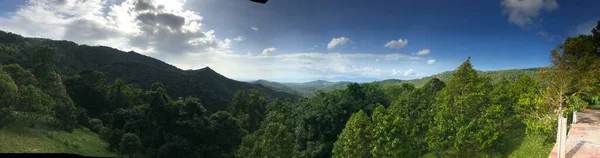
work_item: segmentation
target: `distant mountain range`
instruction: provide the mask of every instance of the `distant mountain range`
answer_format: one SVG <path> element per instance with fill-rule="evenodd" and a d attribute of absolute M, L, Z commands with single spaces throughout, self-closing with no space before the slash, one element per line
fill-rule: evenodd
<path fill-rule="evenodd" d="M 110 82 L 118 78 L 127 83 L 135 84 L 142 88 L 148 89 L 153 83 L 160 82 L 165 85 L 169 94 L 172 98 L 181 97 L 192 96 L 200 98 L 205 107 L 210 111 L 223 110 L 229 105 L 234 93 L 239 90 L 243 90 L 256 89 L 262 92 L 269 98 L 288 98 L 297 99 L 299 95 L 282 91 L 276 91 L 266 87 L 259 85 L 242 82 L 230 79 L 219 74 L 208 67 L 197 70 L 183 70 L 156 59 L 134 52 L 125 52 L 110 47 L 81 45 L 68 41 L 61 41 L 38 38 L 26 38 L 19 35 L 0 31 L 0 64 L 7 64 L 16 63 L 26 67 L 32 67 L 31 56 L 37 47 L 44 45 L 48 45 L 56 48 L 62 58 L 58 66 L 63 76 L 71 76 L 83 70 L 88 69 L 97 70 L 105 73 Z"/>
<path fill-rule="evenodd" d="M 31 55 L 38 46 L 47 45 L 55 47 L 62 57 L 59 67 L 63 76 L 71 76 L 85 69 L 90 69 L 104 72 L 109 80 L 121 79 L 127 83 L 135 84 L 142 88 L 148 89 L 153 83 L 160 82 L 164 84 L 170 96 L 174 98 L 192 96 L 200 98 L 205 107 L 210 111 L 223 110 L 229 105 L 234 93 L 239 90 L 257 89 L 262 92 L 269 98 L 289 98 L 296 99 L 302 96 L 306 97 L 314 95 L 318 91 L 326 92 L 343 88 L 351 82 L 376 82 L 384 85 L 389 84 L 410 83 L 420 87 L 433 77 L 439 78 L 443 81 L 447 81 L 451 78 L 452 70 L 420 79 L 406 80 L 391 79 L 383 80 L 372 78 L 319 78 L 313 81 L 296 83 L 288 82 L 282 83 L 260 80 L 249 82 L 242 82 L 230 79 L 221 75 L 208 67 L 197 70 L 183 70 L 159 60 L 134 52 L 125 52 L 110 47 L 81 45 L 68 41 L 61 41 L 38 38 L 27 38 L 16 34 L 0 31 L 0 64 L 6 64 L 17 63 L 25 67 L 32 67 Z M 521 75 L 527 75 L 534 76 L 538 68 L 522 69 L 491 71 L 479 71 L 481 75 L 489 77 L 495 82 L 503 78 L 512 80 Z"/>
<path fill-rule="evenodd" d="M 352 83 L 347 81 L 332 81 L 318 80 L 309 82 L 295 83 L 281 83 L 264 80 L 258 80 L 249 83 L 265 86 L 280 92 L 292 93 L 304 96 L 309 97 L 320 91 L 326 92 L 338 89 L 344 88 L 347 84 Z M 487 71 L 478 71 L 479 75 L 490 78 L 494 84 L 495 83 L 503 79 L 511 81 L 515 80 L 519 77 L 523 75 L 527 75 L 532 77 L 536 77 L 536 72 L 542 68 L 529 68 L 527 69 L 511 69 L 507 70 Z M 378 83 L 382 85 L 395 84 L 407 83 L 415 85 L 416 87 L 420 87 L 433 78 L 438 78 L 444 82 L 448 82 L 452 77 L 453 71 L 446 71 L 441 73 L 426 77 L 418 79 L 407 80 L 391 79 L 376 81 L 373 83 Z"/>

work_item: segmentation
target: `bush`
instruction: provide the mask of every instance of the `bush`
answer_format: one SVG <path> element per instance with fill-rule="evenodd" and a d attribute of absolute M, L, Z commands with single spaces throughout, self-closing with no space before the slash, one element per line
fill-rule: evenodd
<path fill-rule="evenodd" d="M 92 118 L 88 120 L 88 122 L 90 130 L 96 133 L 98 133 L 104 126 L 103 127 L 103 123 L 100 119 L 94 118 Z"/>
<path fill-rule="evenodd" d="M 99 131 L 98 133 L 101 139 L 107 141 L 108 141 L 110 137 L 112 134 L 112 130 L 110 128 L 106 127 L 102 127 Z"/>
<path fill-rule="evenodd" d="M 76 109 L 71 105 L 60 104 L 55 107 L 55 115 L 57 122 L 58 125 L 60 129 L 70 132 L 72 132 L 76 125 L 77 125 L 76 114 L 75 115 Z"/>
<path fill-rule="evenodd" d="M 138 136 L 134 134 L 130 133 L 128 133 L 123 135 L 119 144 L 120 149 L 121 153 L 129 155 L 131 157 L 136 154 L 137 154 L 142 151 L 143 148 L 142 143 Z"/>

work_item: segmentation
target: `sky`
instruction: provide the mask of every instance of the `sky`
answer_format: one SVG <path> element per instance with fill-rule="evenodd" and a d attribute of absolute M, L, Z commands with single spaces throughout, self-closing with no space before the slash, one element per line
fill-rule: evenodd
<path fill-rule="evenodd" d="M 600 1 L 594 0 L 373 0 L 269 0 L 265 5 L 246 0 L 0 0 L 0 30 L 16 33 L 28 37 L 39 37 L 60 40 L 70 40 L 81 44 L 110 46 L 125 51 L 133 51 L 159 59 L 184 70 L 208 67 L 229 78 L 246 81 L 260 79 L 282 82 L 298 82 L 316 79 L 374 80 L 389 79 L 416 79 L 455 69 L 469 57 L 476 70 L 494 70 L 542 67 L 550 64 L 550 51 L 567 38 L 590 33 L 600 16 L 596 6 L 600 6 Z"/>

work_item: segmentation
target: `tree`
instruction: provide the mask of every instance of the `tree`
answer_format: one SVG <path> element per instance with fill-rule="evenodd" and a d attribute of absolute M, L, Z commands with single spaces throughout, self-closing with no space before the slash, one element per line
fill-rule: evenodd
<path fill-rule="evenodd" d="M 57 120 L 58 126 L 59 128 L 69 132 L 72 132 L 75 127 L 77 126 L 77 122 L 76 109 L 74 106 L 67 104 L 58 104 L 54 107 L 54 111 L 55 115 L 54 116 Z"/>
<path fill-rule="evenodd" d="M 3 127 L 7 125 L 11 121 L 13 113 L 12 114 L 11 108 L 17 100 L 18 87 L 17 86 L 14 81 L 10 76 L 10 75 L 5 72 L 1 69 L 0 70 L 0 99 L 0 112 L 0 127 Z"/>
<path fill-rule="evenodd" d="M 16 64 L 9 64 L 11 65 L 6 65 L 2 66 L 2 69 L 8 73 L 14 79 L 16 84 L 19 86 L 33 85 L 37 85 L 37 81 L 36 79 L 30 71 L 23 68 L 20 65 Z"/>
<path fill-rule="evenodd" d="M 429 149 L 440 156 L 475 157 L 484 156 L 496 153 L 492 147 L 498 144 L 498 138 L 502 135 L 506 129 L 503 116 L 506 114 L 506 108 L 500 105 L 493 105 L 489 96 L 492 86 L 488 78 L 482 78 L 478 76 L 476 71 L 473 69 L 469 58 L 456 70 L 453 73 L 452 78 L 447 85 L 437 96 L 434 106 L 437 111 L 434 118 L 434 121 L 430 127 L 426 137 L 429 147 Z"/>
<path fill-rule="evenodd" d="M 94 132 L 98 133 L 104 126 L 102 120 L 96 118 L 92 118 L 88 120 L 90 127 L 89 129 Z"/>
<path fill-rule="evenodd" d="M 598 77 L 600 74 L 600 61 L 599 57 L 600 53 L 600 42 L 598 32 L 599 25 L 592 31 L 594 35 L 583 35 L 573 38 L 569 38 L 562 44 L 561 44 L 551 52 L 552 61 L 550 66 L 541 70 L 539 73 L 540 78 L 546 86 L 541 93 L 543 98 L 543 102 L 548 108 L 557 109 L 558 117 L 558 127 L 567 127 L 562 122 L 565 113 L 567 109 L 577 106 L 581 106 L 585 107 L 587 105 L 568 104 L 568 100 L 584 97 L 589 97 L 594 94 L 590 93 L 598 90 L 595 85 L 598 81 Z M 561 142 L 558 147 L 564 147 L 564 142 L 560 139 L 566 137 L 566 132 L 558 132 L 563 136 L 557 137 L 557 142 Z M 567 131 L 560 128 L 556 128 L 560 131 Z"/>
<path fill-rule="evenodd" d="M 333 153 L 333 157 L 349 158 L 350 157 L 361 157 L 365 158 L 372 157 L 370 151 L 371 151 L 370 144 L 371 139 L 369 138 L 371 130 L 371 120 L 363 110 L 361 110 L 358 112 L 353 114 L 349 119 L 344 129 L 340 135 L 334 145 L 332 153 Z"/>
<path fill-rule="evenodd" d="M 132 157 L 137 154 L 141 152 L 143 150 L 143 146 L 141 141 L 138 137 L 138 136 L 132 133 L 128 133 L 123 135 L 119 144 L 120 150 L 120 152 L 128 155 L 128 157 Z"/>
<path fill-rule="evenodd" d="M 300 157 L 331 157 L 333 146 L 339 135 L 342 131 L 349 117 L 354 113 L 362 110 L 369 115 L 378 105 L 389 105 L 381 88 L 376 84 L 355 84 L 351 86 L 349 84 L 347 88 L 326 93 L 321 92 L 310 98 L 301 100 L 296 107 L 295 111 L 296 123 L 295 133 L 299 147 Z"/>
<path fill-rule="evenodd" d="M 233 157 L 238 146 L 241 142 L 243 137 L 249 132 L 242 128 L 240 121 L 231 115 L 227 112 L 223 111 L 218 111 L 210 116 L 209 120 L 210 124 L 209 130 L 210 129 L 211 136 L 210 142 L 218 148 L 210 154 L 213 154 L 208 157 Z"/>
<path fill-rule="evenodd" d="M 243 123 L 246 130 L 252 132 L 259 128 L 264 117 L 267 105 L 265 97 L 257 90 L 252 89 L 247 94 L 243 91 L 239 91 L 235 94 L 230 107 L 228 111 L 234 116 L 240 118 Z"/>
<path fill-rule="evenodd" d="M 53 110 L 54 110 L 57 125 L 62 129 L 71 132 L 73 128 L 77 125 L 76 113 L 76 109 L 73 102 L 67 93 L 65 87 L 61 78 L 57 64 L 60 59 L 60 54 L 57 53 L 55 48 L 47 46 L 43 46 L 36 49 L 32 57 L 33 67 L 33 73 L 36 77 L 39 83 L 39 87 L 56 101 L 56 105 Z"/>
<path fill-rule="evenodd" d="M 108 107 L 109 102 L 106 97 L 107 95 L 107 86 L 105 78 L 103 73 L 96 71 L 88 70 L 84 70 L 72 77 L 68 78 L 64 82 L 68 93 L 70 97 L 76 105 L 86 109 L 90 117 L 99 118 L 101 114 L 111 112 L 115 110 Z"/>
<path fill-rule="evenodd" d="M 277 122 L 269 122 L 262 128 L 251 134 L 244 137 L 240 146 L 236 153 L 236 157 L 280 157 L 285 158 L 294 157 L 297 148 L 293 134 L 289 130 L 283 123 Z"/>
<path fill-rule="evenodd" d="M 55 103 L 53 99 L 49 96 L 36 87 L 32 85 L 28 85 L 26 86 L 21 86 L 19 89 L 18 105 L 15 108 L 15 110 L 26 115 L 28 119 L 27 123 L 31 127 L 35 126 L 35 124 L 39 119 L 39 118 L 49 114 L 51 109 Z"/>

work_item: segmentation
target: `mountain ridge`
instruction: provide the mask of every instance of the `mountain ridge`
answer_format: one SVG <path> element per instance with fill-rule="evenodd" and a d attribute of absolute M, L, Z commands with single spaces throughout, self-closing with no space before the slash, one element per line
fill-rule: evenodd
<path fill-rule="evenodd" d="M 297 93 L 303 96 L 308 97 L 312 96 L 315 93 L 320 90 L 326 92 L 338 89 L 344 88 L 348 84 L 353 82 L 347 81 L 337 81 L 317 80 L 306 82 L 292 83 L 294 82 L 277 82 L 260 79 L 249 83 L 260 84 L 267 87 L 271 88 L 275 90 L 284 90 L 287 92 Z M 514 80 L 523 75 L 528 75 L 532 77 L 536 77 L 536 72 L 543 67 L 534 67 L 536 68 L 513 69 L 499 70 L 485 71 L 475 70 L 484 77 L 490 77 L 493 83 L 497 82 L 503 79 Z M 417 87 L 423 86 L 426 82 L 435 77 L 445 82 L 450 81 L 453 71 L 445 71 L 440 73 L 420 78 L 408 80 L 392 79 L 388 79 L 365 83 L 377 83 L 383 85 L 397 84 L 406 83 L 412 84 Z M 320 85 L 324 86 L 320 88 L 317 87 Z"/>
<path fill-rule="evenodd" d="M 172 98 L 192 96 L 200 98 L 205 107 L 210 111 L 223 110 L 229 105 L 234 93 L 239 90 L 257 89 L 266 95 L 269 99 L 280 98 L 289 98 L 296 99 L 300 97 L 296 94 L 276 91 L 266 87 L 230 79 L 207 67 L 195 70 L 182 70 L 163 61 L 132 51 L 123 51 L 113 48 L 105 46 L 92 46 L 81 44 L 81 45 L 71 41 L 24 37 L 17 34 L 6 32 L 0 30 L 0 64 L 9 64 L 16 63 L 28 67 L 32 67 L 32 63 L 28 60 L 36 49 L 40 46 L 47 45 L 55 48 L 62 58 L 58 66 L 63 76 L 72 76 L 84 70 L 88 69 L 101 71 L 105 74 L 109 81 L 120 79 L 126 83 L 133 84 L 148 90 L 153 83 L 160 82 L 166 87 L 168 93 Z"/>

